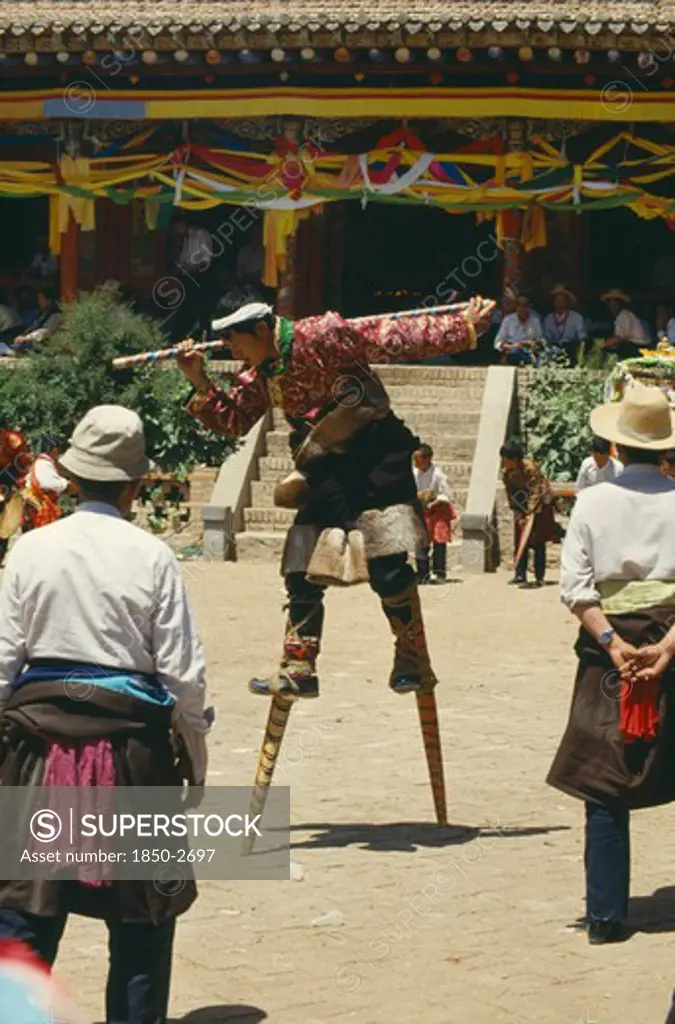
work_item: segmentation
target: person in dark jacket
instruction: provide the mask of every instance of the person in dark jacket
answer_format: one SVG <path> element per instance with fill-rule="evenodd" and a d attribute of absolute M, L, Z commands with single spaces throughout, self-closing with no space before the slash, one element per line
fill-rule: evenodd
<path fill-rule="evenodd" d="M 511 584 L 527 585 L 527 576 L 529 552 L 533 552 L 536 588 L 544 585 L 546 566 L 546 544 L 556 539 L 556 529 L 549 483 L 536 461 L 525 457 L 524 448 L 518 440 L 512 439 L 500 448 L 503 470 L 503 479 L 509 505 L 514 514 L 514 555 L 515 569 Z M 527 540 L 523 545 L 522 540 L 527 532 Z"/>

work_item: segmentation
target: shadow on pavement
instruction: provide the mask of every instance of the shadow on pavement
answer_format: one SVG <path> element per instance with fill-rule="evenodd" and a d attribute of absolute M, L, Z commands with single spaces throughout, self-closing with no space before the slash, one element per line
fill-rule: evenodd
<path fill-rule="evenodd" d="M 220 1004 L 189 1011 L 185 1016 L 168 1018 L 167 1024 L 258 1024 L 268 1019 L 268 1014 L 262 1008 L 246 1005 Z"/>
<path fill-rule="evenodd" d="M 651 933 L 663 933 L 675 931 L 675 887 L 661 887 L 650 895 L 631 898 L 629 903 L 628 924 L 638 932 Z"/>
<path fill-rule="evenodd" d="M 343 848 L 354 845 L 368 850 L 385 851 L 415 852 L 418 848 L 441 848 L 469 843 L 481 837 L 517 838 L 546 834 L 556 831 L 568 830 L 568 826 L 550 826 L 518 828 L 502 827 L 497 823 L 484 828 L 462 825 L 439 826 L 432 823 L 407 823 L 373 825 L 314 823 L 291 825 L 291 832 L 306 832 L 315 833 L 310 838 L 291 843 L 291 849 Z"/>
<path fill-rule="evenodd" d="M 191 1011 L 185 1016 L 170 1020 L 168 1024 L 230 1024 L 257 1024 L 267 1019 L 268 1015 L 265 1011 L 257 1007 L 245 1005 L 222 1005 L 206 1007 Z"/>

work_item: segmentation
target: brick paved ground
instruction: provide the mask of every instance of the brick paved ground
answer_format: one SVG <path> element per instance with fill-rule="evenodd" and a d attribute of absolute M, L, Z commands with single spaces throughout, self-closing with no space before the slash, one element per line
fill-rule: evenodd
<path fill-rule="evenodd" d="M 559 605 L 556 588 L 513 593 L 503 573 L 425 591 L 424 601 L 437 671 L 452 822 L 467 829 L 435 830 L 413 699 L 393 697 L 386 689 L 390 646 L 387 629 L 368 590 L 331 593 L 322 669 L 323 698 L 294 709 L 280 779 L 292 785 L 293 859 L 305 869 L 303 881 L 203 884 L 198 904 L 179 924 L 171 1022 L 258 1024 L 333 1024 L 465 1024 L 662 1024 L 669 990 L 675 977 L 675 895 L 675 846 L 671 809 L 643 812 L 634 817 L 634 918 L 644 929 L 624 946 L 593 948 L 569 925 L 583 912 L 581 806 L 544 786 L 543 780 L 566 716 L 573 671 L 573 626 Z M 245 683 L 252 668 L 271 668 L 278 653 L 282 620 L 279 576 L 267 565 L 186 566 L 208 652 L 211 686 L 221 716 L 211 743 L 211 782 L 245 784 L 251 779 L 267 705 L 246 694 Z M 71 921 L 58 966 L 94 1022 L 100 1019 L 106 956 L 104 928 L 96 922 Z M 343 915 L 341 923 L 320 927 L 311 923 L 334 909 Z"/>

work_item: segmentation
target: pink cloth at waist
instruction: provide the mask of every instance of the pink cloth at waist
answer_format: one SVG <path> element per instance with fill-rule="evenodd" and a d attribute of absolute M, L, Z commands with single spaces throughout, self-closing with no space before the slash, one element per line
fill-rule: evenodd
<path fill-rule="evenodd" d="M 83 788 L 114 787 L 115 776 L 113 749 L 110 739 L 100 738 L 95 740 L 80 741 L 73 743 L 64 743 L 48 740 L 43 783 L 44 787 L 78 787 Z M 112 884 L 105 878 L 106 868 L 97 864 L 81 864 L 78 870 L 79 881 L 86 886 L 98 888 Z M 95 840 L 81 838 L 77 850 L 84 852 L 100 848 L 100 843 L 94 844 Z M 82 804 L 86 803 L 86 794 L 82 794 Z"/>

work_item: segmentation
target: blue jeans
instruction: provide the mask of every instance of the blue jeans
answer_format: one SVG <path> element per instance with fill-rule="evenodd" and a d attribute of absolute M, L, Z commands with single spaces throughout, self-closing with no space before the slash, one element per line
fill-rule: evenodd
<path fill-rule="evenodd" d="M 168 1007 L 175 917 L 160 925 L 108 921 L 110 963 L 106 993 L 106 1024 L 166 1024 Z M 50 918 L 37 916 L 9 908 L 0 908 L 0 939 L 13 939 L 23 941 L 50 966 L 54 964 L 68 915 Z"/>
<path fill-rule="evenodd" d="M 627 915 L 630 884 L 630 846 L 629 811 L 625 808 L 615 808 L 588 802 L 586 806 L 586 849 L 585 853 L 587 918 L 592 921 L 624 921 Z"/>

